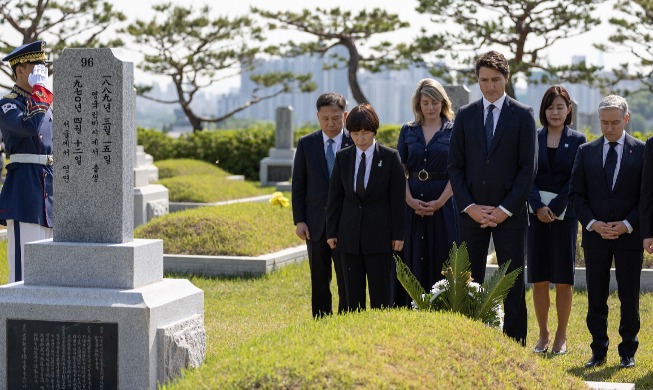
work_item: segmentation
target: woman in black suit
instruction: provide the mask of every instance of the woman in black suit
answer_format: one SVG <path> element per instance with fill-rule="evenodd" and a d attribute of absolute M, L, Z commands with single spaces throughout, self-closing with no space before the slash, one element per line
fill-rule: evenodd
<path fill-rule="evenodd" d="M 567 349 L 566 342 L 567 327 L 572 302 L 578 221 L 572 209 L 568 205 L 568 196 L 572 168 L 578 147 L 587 141 L 583 134 L 569 128 L 572 116 L 572 104 L 568 93 L 563 86 L 552 86 L 545 92 L 540 108 L 540 120 L 543 126 L 538 132 L 538 166 L 537 175 L 529 197 L 529 208 L 536 218 L 531 218 L 531 223 L 528 229 L 528 262 L 527 273 L 528 281 L 533 284 L 533 300 L 539 328 L 539 339 L 533 350 L 537 353 L 544 353 L 548 351 L 549 341 L 548 314 L 550 305 L 549 290 L 550 283 L 555 283 L 558 324 L 552 348 L 553 354 L 565 354 Z"/>
<path fill-rule="evenodd" d="M 347 117 L 346 126 L 355 145 L 341 150 L 337 154 L 330 182 L 327 206 L 327 242 L 333 250 L 338 246 L 343 264 L 348 306 L 351 310 L 366 309 L 366 278 L 369 283 L 370 304 L 372 308 L 392 307 L 394 303 L 392 292 L 393 280 L 393 251 L 399 251 L 403 248 L 404 230 L 405 178 L 398 152 L 377 143 L 375 137 L 379 127 L 379 119 L 371 105 L 364 103 L 353 108 Z"/>

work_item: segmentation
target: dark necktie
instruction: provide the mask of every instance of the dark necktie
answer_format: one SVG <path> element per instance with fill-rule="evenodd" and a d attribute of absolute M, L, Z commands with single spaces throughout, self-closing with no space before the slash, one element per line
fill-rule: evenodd
<path fill-rule="evenodd" d="M 491 103 L 487 108 L 488 112 L 486 118 L 484 128 L 485 128 L 486 144 L 486 151 L 489 152 L 491 145 L 493 136 L 494 126 L 493 109 L 496 107 Z"/>
<path fill-rule="evenodd" d="M 356 193 L 361 199 L 365 191 L 364 179 L 366 170 L 366 158 L 365 153 L 361 153 L 361 159 L 358 170 L 356 180 Z"/>
<path fill-rule="evenodd" d="M 327 165 L 329 178 L 331 176 L 335 160 L 335 156 L 333 148 L 333 146 L 335 142 L 333 139 L 328 139 L 327 144 L 326 155 L 325 153 Z"/>
<path fill-rule="evenodd" d="M 616 168 L 618 156 L 615 148 L 618 143 L 616 142 L 609 142 L 609 149 L 607 153 L 605 161 L 604 168 L 605 177 L 610 189 L 612 189 L 614 180 L 614 175 Z"/>

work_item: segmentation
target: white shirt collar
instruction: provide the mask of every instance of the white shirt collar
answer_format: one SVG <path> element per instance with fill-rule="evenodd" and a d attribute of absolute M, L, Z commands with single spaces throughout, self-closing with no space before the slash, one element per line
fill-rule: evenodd
<path fill-rule="evenodd" d="M 364 151 L 357 147 L 356 148 L 356 152 L 357 158 L 360 158 L 361 154 L 364 153 L 366 154 L 366 159 L 369 159 L 373 154 L 376 143 L 376 139 L 374 139 L 372 145 L 371 144 L 369 148 Z"/>
<path fill-rule="evenodd" d="M 338 145 L 342 144 L 343 134 L 344 134 L 344 130 L 340 129 L 342 130 L 332 139 L 334 140 L 336 145 Z M 325 145 L 330 138 L 326 135 L 324 131 L 322 131 L 323 143 L 324 141 Z"/>
<path fill-rule="evenodd" d="M 625 141 L 625 137 L 626 133 L 624 129 L 619 139 L 616 142 L 621 145 L 623 145 Z M 606 140 L 608 139 L 604 137 L 604 145 L 609 144 L 610 141 Z"/>
<path fill-rule="evenodd" d="M 484 110 L 487 110 L 487 108 L 490 104 L 494 104 L 495 105 L 495 109 L 497 109 L 501 110 L 502 107 L 506 98 L 507 95 L 504 91 L 504 94 L 498 99 L 494 102 L 491 102 L 488 100 L 483 96 L 482 101 L 483 99 L 483 104 Z"/>

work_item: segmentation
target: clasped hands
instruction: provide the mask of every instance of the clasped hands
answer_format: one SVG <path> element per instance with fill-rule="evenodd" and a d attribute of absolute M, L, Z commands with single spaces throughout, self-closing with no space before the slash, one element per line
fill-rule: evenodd
<path fill-rule="evenodd" d="M 407 198 L 407 203 L 411 208 L 415 210 L 415 214 L 422 216 L 431 216 L 445 204 L 442 202 L 439 199 L 426 202 L 418 199 L 411 198 Z"/>
<path fill-rule="evenodd" d="M 603 239 L 613 240 L 618 238 L 621 235 L 628 232 L 627 226 L 621 221 L 610 222 L 596 221 L 591 225 L 591 229 L 597 233 L 600 234 Z"/>
<path fill-rule="evenodd" d="M 550 208 L 546 206 L 545 206 L 536 210 L 536 215 L 539 220 L 544 223 L 550 223 L 554 221 L 556 217 L 556 215 L 552 212 Z"/>
<path fill-rule="evenodd" d="M 506 220 L 508 216 L 501 208 L 492 206 L 483 205 L 479 205 L 475 204 L 468 207 L 467 211 L 466 211 L 469 216 L 480 225 L 481 228 L 491 227 L 495 227 L 499 224 Z"/>

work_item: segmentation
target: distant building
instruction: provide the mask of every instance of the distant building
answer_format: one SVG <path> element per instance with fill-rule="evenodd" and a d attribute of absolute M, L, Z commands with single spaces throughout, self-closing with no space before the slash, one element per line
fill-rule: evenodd
<path fill-rule="evenodd" d="M 290 71 L 296 73 L 311 73 L 318 89 L 311 93 L 288 93 L 257 103 L 235 115 L 238 118 L 251 118 L 259 120 L 274 120 L 276 107 L 291 105 L 294 110 L 294 126 L 310 123 L 317 123 L 315 103 L 320 94 L 327 92 L 335 92 L 343 94 L 347 100 L 349 109 L 357 104 L 350 92 L 347 74 L 347 69 L 339 69 L 323 70 L 325 64 L 331 61 L 328 57 L 304 55 L 292 58 L 279 58 L 262 61 L 256 66 L 256 73 L 265 73 L 277 71 Z M 392 123 L 405 123 L 413 118 L 410 100 L 417 82 L 422 78 L 430 76 L 425 69 L 414 68 L 402 71 L 385 71 L 377 73 L 359 71 L 359 82 L 364 94 L 378 113 L 383 124 Z M 255 89 L 255 85 L 250 79 L 251 73 L 243 69 L 241 75 L 241 85 L 240 89 L 218 97 L 217 108 L 217 115 L 221 115 L 240 106 L 251 98 L 251 91 Z M 336 48 L 339 55 L 346 56 L 345 48 Z"/>

